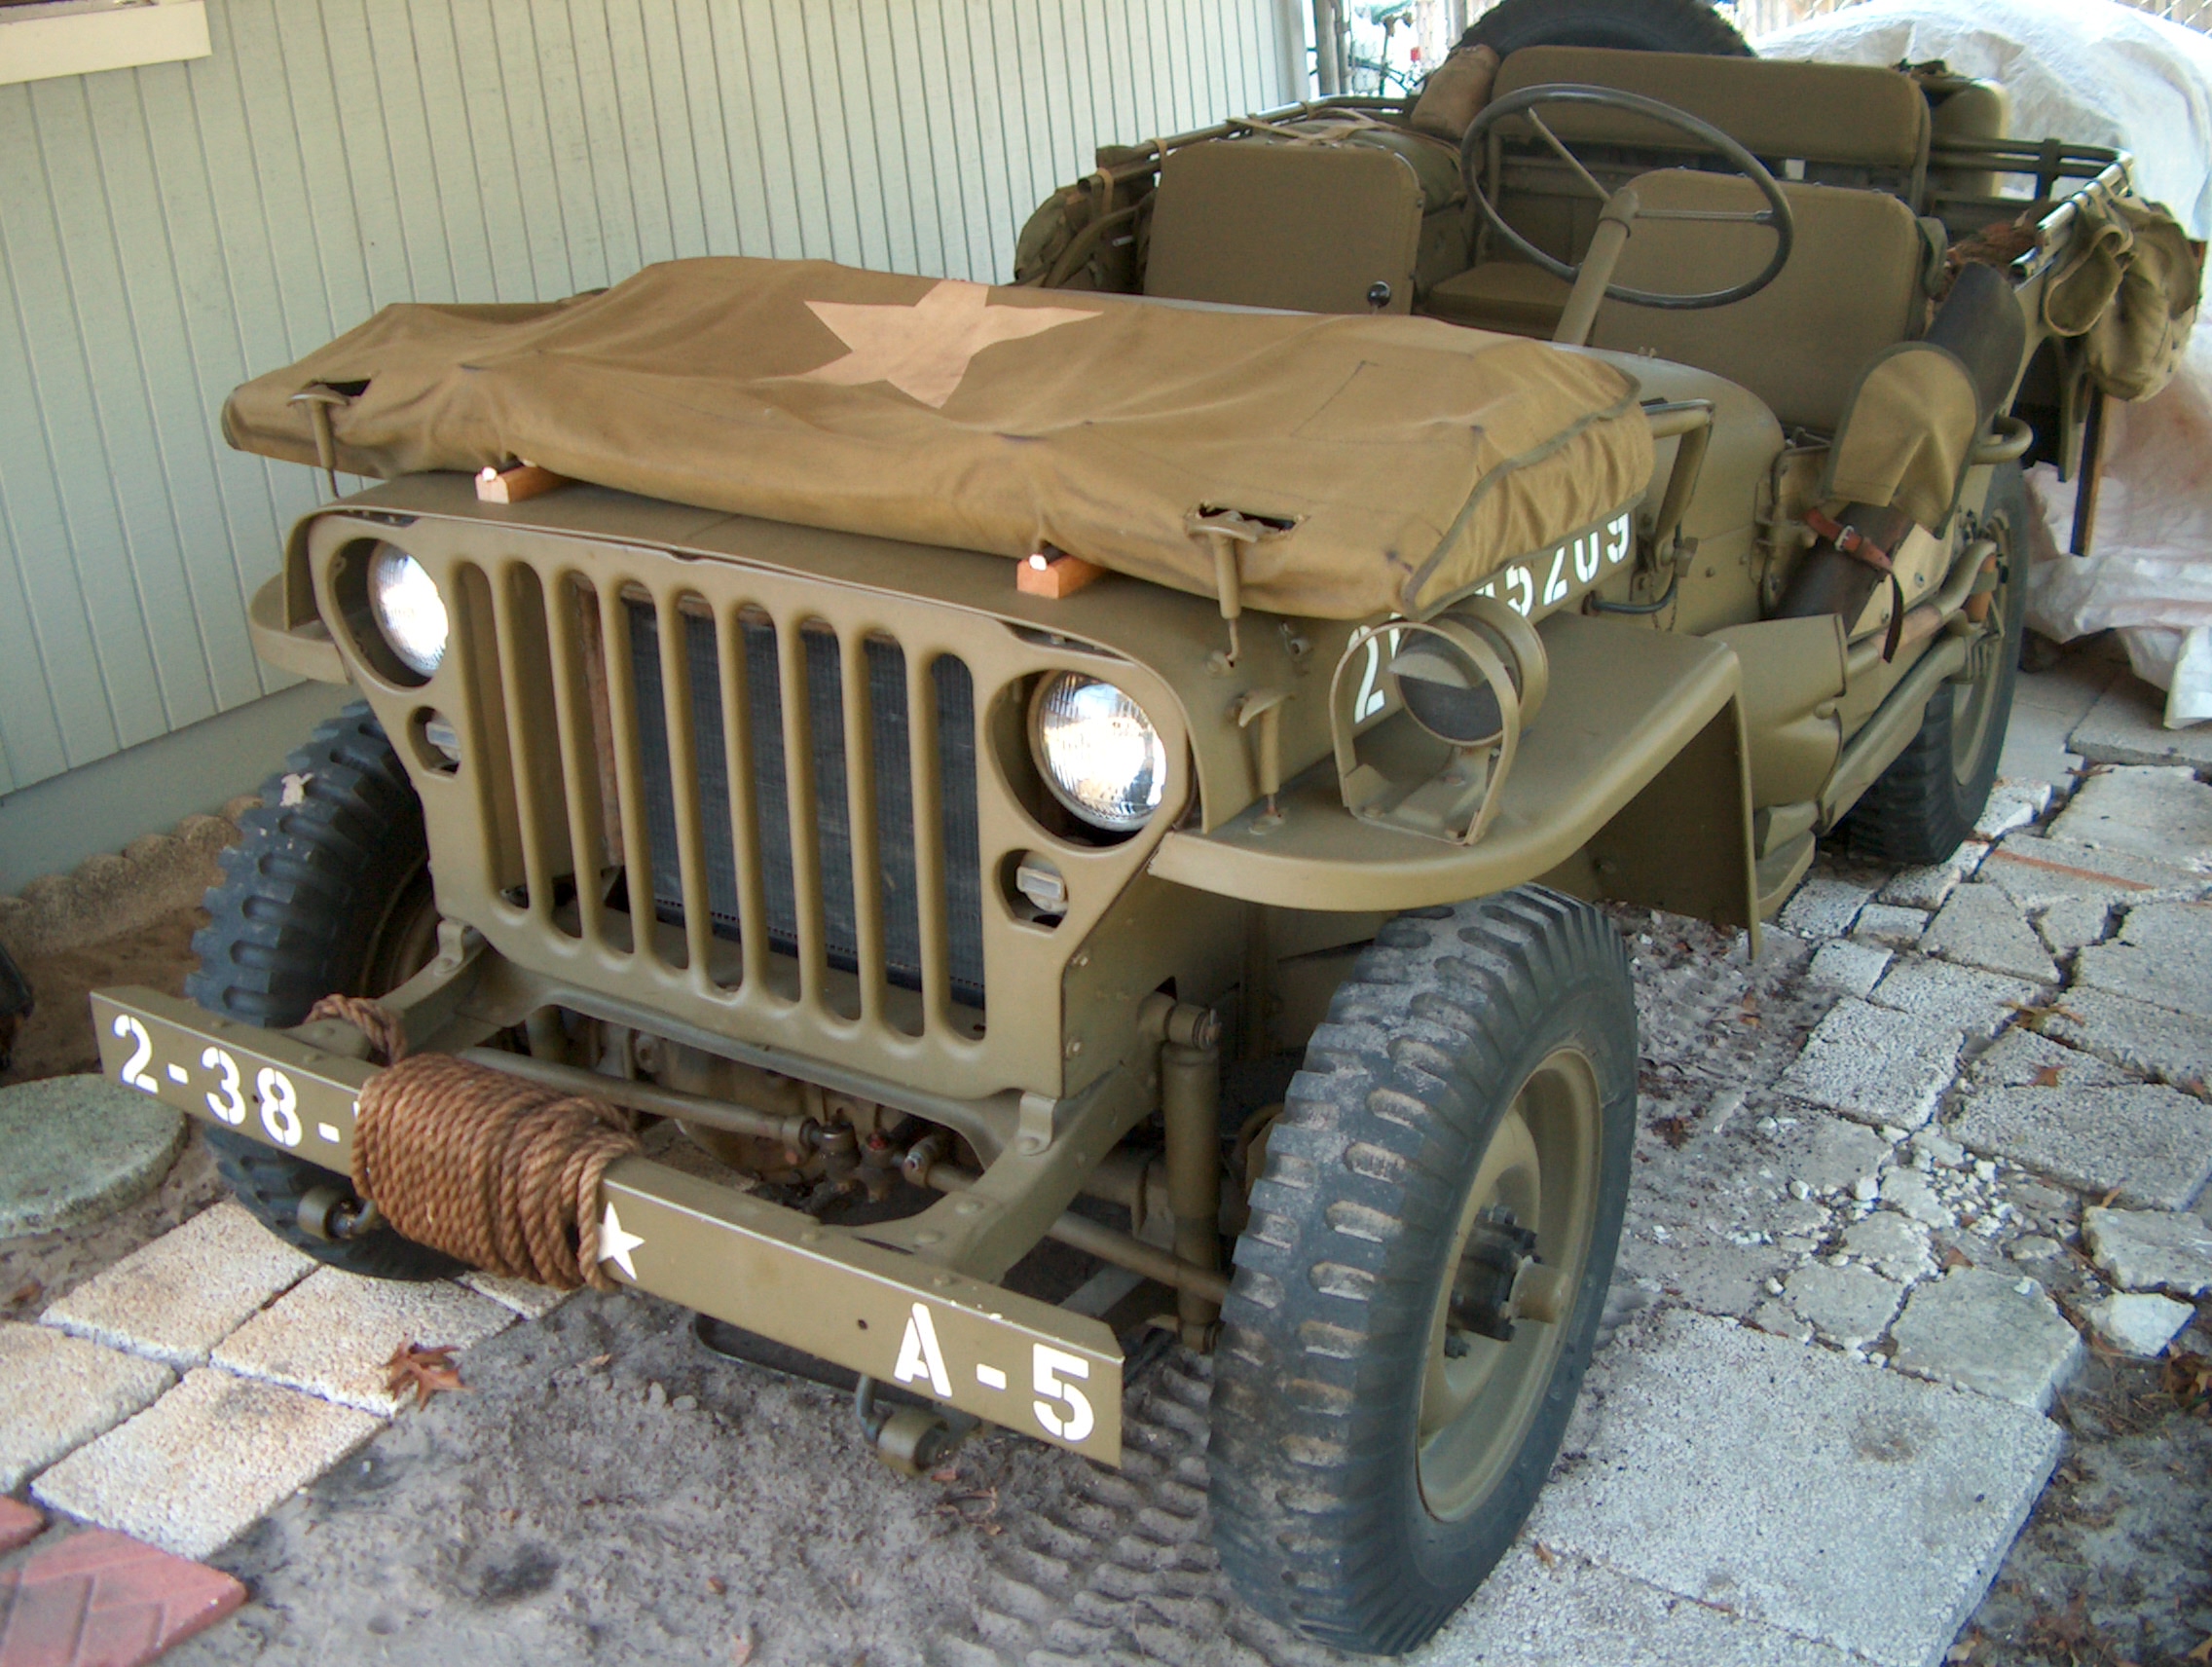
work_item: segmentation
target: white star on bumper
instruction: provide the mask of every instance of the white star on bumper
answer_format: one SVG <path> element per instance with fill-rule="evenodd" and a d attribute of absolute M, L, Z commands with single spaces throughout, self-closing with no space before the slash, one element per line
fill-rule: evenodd
<path fill-rule="evenodd" d="M 642 1237 L 625 1231 L 621 1225 L 614 1204 L 608 1202 L 599 1239 L 599 1261 L 614 1261 L 628 1278 L 634 1282 L 638 1278 L 630 1253 L 645 1242 Z"/>

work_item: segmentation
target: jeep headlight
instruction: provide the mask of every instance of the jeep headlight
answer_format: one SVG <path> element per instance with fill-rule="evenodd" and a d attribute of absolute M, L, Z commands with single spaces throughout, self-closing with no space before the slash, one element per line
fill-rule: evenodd
<path fill-rule="evenodd" d="M 1068 809 L 1090 825 L 1108 832 L 1127 833 L 1143 826 L 1161 805 L 1166 775 L 1166 753 L 1158 732 L 1132 698 L 1109 682 L 1066 671 L 1052 676 L 1041 688 L 1031 710 L 1032 748 L 1047 785 Z"/>
<path fill-rule="evenodd" d="M 372 614 L 381 633 L 400 661 L 426 679 L 438 670 L 447 648 L 449 629 L 447 611 L 434 580 L 414 557 L 388 544 L 379 544 L 370 560 L 367 586 Z"/>

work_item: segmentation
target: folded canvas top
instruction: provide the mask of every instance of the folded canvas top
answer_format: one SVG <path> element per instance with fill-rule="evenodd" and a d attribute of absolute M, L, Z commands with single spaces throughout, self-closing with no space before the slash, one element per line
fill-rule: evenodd
<path fill-rule="evenodd" d="M 1245 604 L 1310 617 L 1424 612 L 1522 555 L 1604 520 L 1642 494 L 1653 461 L 1634 381 L 1597 357 L 1422 318 L 1223 312 L 1092 293 L 989 286 L 861 271 L 825 263 L 704 257 L 652 266 L 609 290 L 557 304 L 497 307 L 396 305 L 296 364 L 242 385 L 225 405 L 225 434 L 236 447 L 297 463 L 317 461 L 309 407 L 293 396 L 319 384 L 351 395 L 330 409 L 339 469 L 376 476 L 532 462 L 566 476 L 702 507 L 1020 558 L 1049 544 L 1118 571 L 1202 595 L 1215 592 L 1212 547 L 1190 522 L 1228 509 L 1271 524 L 1239 556 Z"/>

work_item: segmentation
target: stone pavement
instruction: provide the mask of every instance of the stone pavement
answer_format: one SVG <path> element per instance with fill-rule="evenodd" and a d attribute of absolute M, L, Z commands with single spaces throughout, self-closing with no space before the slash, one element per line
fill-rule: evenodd
<path fill-rule="evenodd" d="M 1554 1476 L 1516 1552 L 1419 1659 L 1431 1662 L 1935 1667 L 1979 1600 L 2057 1462 L 2063 1438 L 2046 1413 L 2088 1347 L 2155 1354 L 2194 1323 L 2192 1348 L 2212 1352 L 2195 1302 L 2212 1290 L 2212 1230 L 2200 1210 L 2212 1148 L 2212 788 L 2166 763 L 2006 784 L 1975 838 L 1941 865 L 1897 873 L 1823 857 L 1751 961 L 1742 942 L 1668 916 L 1627 916 L 1643 1026 L 1642 1129 L 1614 1305 L 1630 1316 L 1599 1358 Z M 192 1557 L 214 1551 L 384 1429 L 394 1409 L 376 1368 L 402 1342 L 470 1346 L 544 1310 L 544 1294 L 486 1280 L 390 1288 L 313 1267 L 223 1204 L 51 1304 L 40 1324 L 0 1327 L 0 1480 L 55 1510 Z M 1089 1473 L 1058 1454 L 1026 1462 L 1036 1497 L 1005 1500 L 1009 1525 L 1045 1524 L 1020 1568 L 1017 1627 L 979 1594 L 972 1648 L 959 1628 L 928 1643 L 931 1660 L 1017 1659 L 1064 1636 L 1133 1658 L 1194 1663 L 1337 1659 L 1238 1616 L 1203 1543 L 1203 1361 L 1137 1387 L 1125 1512 L 1067 1506 Z M 22 1410 L 67 1384 L 68 1417 Z"/>

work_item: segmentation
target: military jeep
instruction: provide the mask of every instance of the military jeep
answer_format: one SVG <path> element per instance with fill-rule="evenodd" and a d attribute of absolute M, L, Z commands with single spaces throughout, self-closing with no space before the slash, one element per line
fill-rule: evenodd
<path fill-rule="evenodd" d="M 2195 300 L 2186 244 L 2149 315 L 2131 283 L 2175 245 L 2111 150 L 2004 138 L 1995 91 L 1939 73 L 1537 45 L 1508 55 L 1458 115 L 1375 98 L 1326 98 L 1101 155 L 1023 233 L 1016 284 L 993 289 L 781 261 L 682 261 L 556 307 L 400 307 L 231 399 L 233 443 L 332 472 L 252 611 L 265 659 L 362 695 L 287 762 L 227 859 L 186 1004 L 133 989 L 94 997 L 109 1069 L 204 1120 L 232 1185 L 274 1230 L 334 1265 L 399 1279 L 453 1272 L 469 1234 L 364 1177 L 355 1139 L 403 1048 L 608 1107 L 687 1142 L 618 1157 L 564 1220 L 582 1277 L 630 1284 L 853 1372 L 867 1439 L 895 1463 L 925 1465 L 979 1420 L 1117 1463 L 1126 1331 L 1007 1282 L 1048 1238 L 1132 1276 L 1152 1331 L 1213 1354 L 1212 1516 L 1224 1564 L 1256 1609 L 1346 1648 L 1399 1652 L 1433 1633 L 1505 1551 L 1547 1474 L 1594 1344 L 1632 1172 L 1639 1027 L 1615 903 L 1684 912 L 1753 936 L 1831 835 L 1895 862 L 1938 861 L 1972 829 L 1997 767 L 2022 626 L 2028 460 L 2089 471 L 2116 293 L 2165 352 Z M 329 995 L 377 998 L 376 1024 L 308 1015 Z"/>

